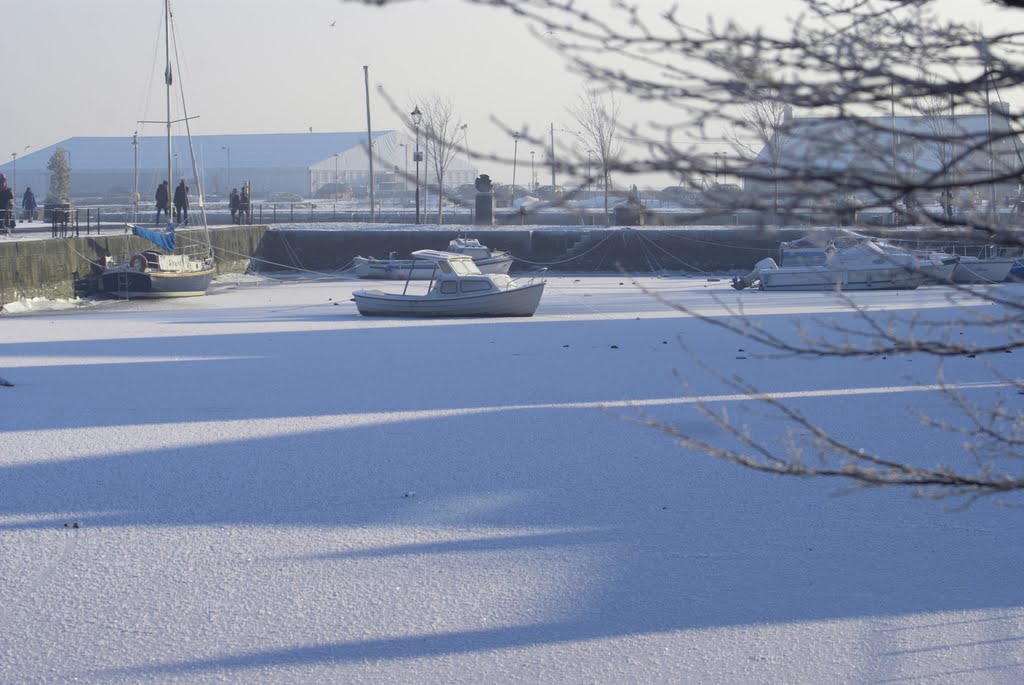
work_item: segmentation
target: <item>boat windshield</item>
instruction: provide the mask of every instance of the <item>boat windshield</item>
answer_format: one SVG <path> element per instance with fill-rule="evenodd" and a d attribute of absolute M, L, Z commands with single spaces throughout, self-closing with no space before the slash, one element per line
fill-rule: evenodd
<path fill-rule="evenodd" d="M 464 276 L 466 275 L 481 274 L 471 259 L 452 259 L 448 261 L 457 275 Z"/>

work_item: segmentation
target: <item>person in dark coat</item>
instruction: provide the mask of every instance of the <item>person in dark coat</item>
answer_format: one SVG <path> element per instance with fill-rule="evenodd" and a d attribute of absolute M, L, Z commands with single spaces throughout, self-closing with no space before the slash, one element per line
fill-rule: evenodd
<path fill-rule="evenodd" d="M 244 224 L 249 223 L 251 219 L 250 210 L 250 201 L 248 193 L 243 189 L 239 197 L 239 223 Z"/>
<path fill-rule="evenodd" d="M 234 187 L 229 196 L 229 206 L 231 213 L 232 223 L 237 223 L 237 216 L 240 204 L 238 189 Z"/>
<path fill-rule="evenodd" d="M 0 224 L 7 234 L 10 235 L 10 229 L 14 227 L 15 222 L 14 207 L 14 195 L 13 191 L 9 186 L 6 178 L 4 174 L 0 174 L 0 219 L 2 219 L 2 224 Z"/>
<path fill-rule="evenodd" d="M 169 196 L 168 182 L 165 180 L 159 185 L 155 195 L 156 205 L 156 214 L 155 225 L 159 225 L 161 212 L 162 211 L 166 221 L 170 221 Z"/>
<path fill-rule="evenodd" d="M 22 202 L 23 216 L 23 221 L 31 221 L 34 219 L 37 207 L 36 199 L 31 187 L 28 187 L 24 193 Z"/>
<path fill-rule="evenodd" d="M 188 219 L 188 190 L 183 179 L 176 188 L 173 199 L 174 205 L 174 216 L 177 223 L 186 224 Z"/>

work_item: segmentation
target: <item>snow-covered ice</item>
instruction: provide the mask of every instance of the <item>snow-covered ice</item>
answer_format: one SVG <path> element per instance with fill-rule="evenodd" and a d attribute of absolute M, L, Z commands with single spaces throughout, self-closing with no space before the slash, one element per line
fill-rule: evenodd
<path fill-rule="evenodd" d="M 0 683 L 216 682 L 387 683 L 1017 683 L 1024 680 L 1024 510 L 982 500 L 963 510 L 894 490 L 846 492 L 841 483 L 769 477 L 683 451 L 664 435 L 623 419 L 641 411 L 715 440 L 725 439 L 690 404 L 691 391 L 777 440 L 786 428 L 701 369 L 690 354 L 724 374 L 741 374 L 764 392 L 790 392 L 791 404 L 853 443 L 933 465 L 962 452 L 957 437 L 924 428 L 905 411 L 910 406 L 944 419 L 957 416 L 940 394 L 917 384 L 936 382 L 936 363 L 923 355 L 847 360 L 768 359 L 749 342 L 666 308 L 620 276 L 554 276 L 533 319 L 422 321 L 360 318 L 348 296 L 361 282 L 231 280 L 203 299 L 72 303 L 56 310 L 27 303 L 0 318 L 0 374 L 15 385 L 0 388 Z M 738 300 L 755 320 L 778 332 L 850 317 L 836 297 L 822 293 L 735 293 L 724 280 L 644 277 L 639 281 L 665 297 L 713 313 Z M 979 403 L 1003 394 L 1018 412 L 1022 395 L 993 385 L 998 376 L 1024 378 L 1021 353 L 947 360 L 943 376 Z M 855 295 L 855 300 L 880 316 L 899 311 L 947 321 L 992 310 L 976 301 L 951 305 L 942 287 Z"/>

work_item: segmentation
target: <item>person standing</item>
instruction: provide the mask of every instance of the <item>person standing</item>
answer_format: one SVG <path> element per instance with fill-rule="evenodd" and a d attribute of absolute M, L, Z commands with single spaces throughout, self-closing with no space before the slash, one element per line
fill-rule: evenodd
<path fill-rule="evenodd" d="M 174 204 L 174 215 L 176 223 L 184 224 L 187 223 L 188 209 L 188 189 L 185 184 L 184 180 L 181 180 L 175 191 L 173 200 Z"/>
<path fill-rule="evenodd" d="M 155 225 L 159 225 L 161 212 L 163 212 L 166 221 L 170 221 L 168 181 L 165 180 L 159 185 L 155 195 L 156 205 L 156 214 Z"/>
<path fill-rule="evenodd" d="M 237 188 L 233 188 L 229 196 L 229 205 L 232 221 L 233 224 L 238 222 L 236 218 L 239 210 L 240 202 L 239 194 Z"/>
<path fill-rule="evenodd" d="M 239 224 L 246 224 L 250 223 L 251 216 L 250 213 L 250 199 L 247 191 L 244 187 L 239 197 Z"/>
<path fill-rule="evenodd" d="M 24 221 L 30 221 L 34 220 L 37 207 L 37 203 L 31 187 L 28 187 L 23 195 L 22 205 Z"/>
<path fill-rule="evenodd" d="M 2 226 L 8 236 L 10 234 L 15 222 L 14 207 L 14 195 L 13 191 L 9 186 L 6 178 L 4 174 L 0 174 L 0 218 L 2 218 Z"/>

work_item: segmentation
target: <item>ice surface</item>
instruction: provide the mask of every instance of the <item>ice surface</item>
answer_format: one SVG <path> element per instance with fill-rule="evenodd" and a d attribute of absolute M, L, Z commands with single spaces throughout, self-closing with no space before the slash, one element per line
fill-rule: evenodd
<path fill-rule="evenodd" d="M 684 452 L 665 436 L 622 419 L 642 411 L 715 441 L 723 437 L 692 407 L 693 392 L 775 441 L 786 429 L 699 368 L 691 354 L 724 374 L 741 374 L 765 392 L 790 393 L 788 401 L 847 441 L 931 464 L 953 462 L 963 452 L 956 437 L 923 428 L 904 411 L 909 406 L 945 419 L 955 417 L 940 394 L 916 384 L 935 382 L 936 364 L 921 354 L 856 360 L 766 359 L 761 348 L 659 304 L 620 276 L 557 276 L 533 319 L 420 321 L 359 318 L 349 297 L 362 283 L 345 281 L 273 282 L 244 277 L 220 282 L 208 297 L 162 301 L 72 303 L 49 311 L 32 302 L 0 316 L 0 375 L 15 384 L 0 393 L 0 682 L 677 683 L 1020 682 L 1024 677 L 1024 573 L 1021 560 L 1024 511 L 983 500 L 962 511 L 896 490 L 844 493 L 839 483 L 769 477 Z M 724 280 L 641 278 L 665 298 L 715 313 L 738 301 L 760 324 L 780 332 L 850 317 L 831 294 L 734 292 Z M 993 381 L 1024 376 L 1020 353 L 947 360 L 944 378 L 981 403 L 1003 394 L 1016 412 L 1020 397 Z M 939 321 L 990 312 L 991 306 L 968 301 L 952 307 L 942 287 L 852 295 L 877 316 L 915 312 Z"/>

